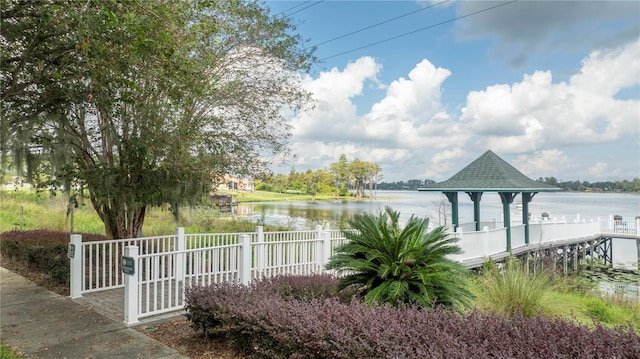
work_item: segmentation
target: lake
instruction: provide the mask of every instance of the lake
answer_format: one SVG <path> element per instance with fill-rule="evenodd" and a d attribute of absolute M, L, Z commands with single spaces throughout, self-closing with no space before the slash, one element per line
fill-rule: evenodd
<path fill-rule="evenodd" d="M 438 209 L 447 204 L 447 224 L 450 223 L 450 212 L 446 198 L 442 193 L 410 191 L 378 191 L 375 199 L 362 200 L 296 201 L 265 202 L 257 203 L 239 203 L 237 210 L 237 216 L 257 223 L 285 225 L 292 229 L 312 229 L 321 224 L 324 228 L 337 228 L 355 213 L 378 213 L 388 206 L 401 213 L 401 221 L 405 221 L 412 215 L 420 217 L 429 217 L 433 225 L 445 225 L 443 215 L 438 216 Z M 534 219 L 547 212 L 551 218 L 567 217 L 572 219 L 578 216 L 582 219 L 597 219 L 606 220 L 611 215 L 620 215 L 624 220 L 633 221 L 636 216 L 640 216 L 640 194 L 620 193 L 556 192 L 558 193 L 537 193 L 529 205 L 529 211 Z M 613 260 L 627 266 L 636 264 L 638 259 L 635 240 L 616 240 L 613 245 Z M 498 193 L 484 193 L 481 202 L 481 221 L 502 221 L 502 206 Z M 460 223 L 473 222 L 473 203 L 465 193 L 459 193 L 459 215 Z M 512 219 L 521 218 L 516 204 L 521 201 L 519 194 L 511 207 Z"/>

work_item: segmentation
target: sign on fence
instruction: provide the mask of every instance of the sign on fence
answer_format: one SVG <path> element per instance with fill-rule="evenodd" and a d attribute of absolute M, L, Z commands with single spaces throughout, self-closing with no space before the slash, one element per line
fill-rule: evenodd
<path fill-rule="evenodd" d="M 68 246 L 68 250 L 67 255 L 69 259 L 73 259 L 75 256 L 75 244 L 69 243 Z"/>
<path fill-rule="evenodd" d="M 128 256 L 122 256 L 122 272 L 125 274 L 130 275 L 134 275 L 135 271 L 135 262 L 133 258 Z"/>

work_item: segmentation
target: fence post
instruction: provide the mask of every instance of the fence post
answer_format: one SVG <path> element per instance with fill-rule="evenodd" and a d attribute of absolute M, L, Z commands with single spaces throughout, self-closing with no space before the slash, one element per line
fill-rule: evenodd
<path fill-rule="evenodd" d="M 331 243 L 330 232 L 328 231 L 323 231 L 320 233 L 322 246 L 322 250 L 321 265 L 323 271 L 325 267 L 325 266 L 329 261 L 331 257 L 332 253 L 331 252 Z"/>
<path fill-rule="evenodd" d="M 256 229 L 257 236 L 256 240 L 256 244 L 254 247 L 256 261 L 255 265 L 256 277 L 261 279 L 263 275 L 262 271 L 265 266 L 265 262 L 266 248 L 264 244 L 264 228 L 261 226 L 257 226 Z"/>
<path fill-rule="evenodd" d="M 68 256 L 70 260 L 70 298 L 77 298 L 82 297 L 82 287 L 83 265 L 84 258 L 82 244 L 82 236 L 78 234 L 74 234 L 70 236 L 70 241 L 68 251 Z"/>
<path fill-rule="evenodd" d="M 183 252 L 186 248 L 186 243 L 185 236 L 184 227 L 177 227 L 176 244 L 176 251 L 181 252 L 176 255 L 176 270 L 175 268 L 176 274 L 176 281 L 180 281 L 184 282 L 185 276 L 185 253 Z"/>
<path fill-rule="evenodd" d="M 251 282 L 252 256 L 250 236 L 246 234 L 243 234 L 239 236 L 240 245 L 239 276 L 240 283 L 247 285 Z"/>
<path fill-rule="evenodd" d="M 129 326 L 139 322 L 138 317 L 138 306 L 139 300 L 138 285 L 138 281 L 140 269 L 138 265 L 139 263 L 139 247 L 134 245 L 125 247 L 124 255 L 131 258 L 133 262 L 133 274 L 125 274 L 124 277 L 125 286 L 124 317 L 124 323 Z"/>
<path fill-rule="evenodd" d="M 608 225 L 609 233 L 612 233 L 614 229 L 614 222 L 613 215 L 609 215 L 609 221 Z"/>

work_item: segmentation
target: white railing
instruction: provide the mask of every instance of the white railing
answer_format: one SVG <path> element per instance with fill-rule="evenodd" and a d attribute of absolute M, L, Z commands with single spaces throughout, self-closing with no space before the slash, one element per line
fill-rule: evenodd
<path fill-rule="evenodd" d="M 284 232 L 264 232 L 262 227 L 257 227 L 256 232 L 224 234 L 185 234 L 183 228 L 178 229 L 176 235 L 108 241 L 82 242 L 81 236 L 72 234 L 70 245 L 71 271 L 71 297 L 76 298 L 85 293 L 125 287 L 125 323 L 130 324 L 136 323 L 140 318 L 183 309 L 184 305 L 184 289 L 191 284 L 203 285 L 228 281 L 248 283 L 253 280 L 283 274 L 302 275 L 323 272 L 325 265 L 338 245 L 347 241 L 342 230 L 324 230 L 318 225 L 315 230 Z M 610 221 L 563 220 L 559 223 L 551 221 L 539 221 L 529 224 L 530 246 L 601 235 L 621 234 L 637 236 L 640 225 L 640 219 L 635 221 L 615 221 L 612 216 Z M 457 233 L 449 233 L 458 238 L 462 253 L 449 258 L 459 261 L 481 258 L 506 252 L 507 228 L 490 229 L 486 225 L 483 231 L 463 231 L 461 226 Z M 525 246 L 525 225 L 516 225 L 510 228 L 512 249 Z M 122 274 L 122 255 L 135 259 L 134 275 Z"/>
<path fill-rule="evenodd" d="M 292 240 L 287 240 L 284 232 L 263 233 L 260 227 L 257 232 L 252 234 L 238 234 L 236 243 L 219 245 L 220 241 L 199 241 L 200 248 L 194 248 L 163 253 L 139 254 L 137 246 L 126 246 L 126 253 L 136 264 L 134 274 L 125 276 L 125 322 L 129 325 L 136 324 L 141 318 L 184 309 L 184 289 L 191 285 L 205 285 L 229 281 L 247 284 L 256 279 L 284 274 L 295 275 L 307 275 L 315 273 L 322 273 L 334 247 L 345 238 L 337 235 L 340 231 L 322 231 L 320 227 L 315 231 L 306 231 L 292 232 Z M 179 230 L 176 247 L 182 248 L 187 246 L 187 238 L 193 239 Z M 211 246 L 204 247 L 205 243 Z"/>
<path fill-rule="evenodd" d="M 72 297 L 78 297 L 85 293 L 117 288 L 124 286 L 124 277 L 121 270 L 121 259 L 126 246 L 133 245 L 137 246 L 143 254 L 161 253 L 176 250 L 176 235 L 171 235 L 130 239 L 125 239 L 82 242 L 81 237 L 77 235 L 72 235 L 70 245 L 74 245 L 74 254 L 82 265 L 82 272 L 75 273 L 81 281 L 77 281 L 75 291 L 72 285 Z"/>

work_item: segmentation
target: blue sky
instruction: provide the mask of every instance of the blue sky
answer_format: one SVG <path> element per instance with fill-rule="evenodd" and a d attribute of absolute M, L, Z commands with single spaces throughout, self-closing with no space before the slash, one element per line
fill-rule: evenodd
<path fill-rule="evenodd" d="M 293 133 L 290 145 L 297 158 L 274 168 L 276 172 L 326 168 L 344 152 L 349 160 L 357 159 L 378 163 L 382 168 L 385 181 L 416 179 L 445 180 L 490 148 L 531 178 L 554 176 L 562 180 L 584 180 L 591 181 L 640 178 L 640 1 L 321 1 L 267 1 L 266 5 L 275 13 L 289 16 L 309 45 L 318 45 L 316 55 L 320 60 L 300 81 L 315 97 L 315 108 L 292 117 Z M 381 41 L 385 42 L 364 48 L 358 48 Z M 363 29 L 387 21 L 382 25 Z"/>

